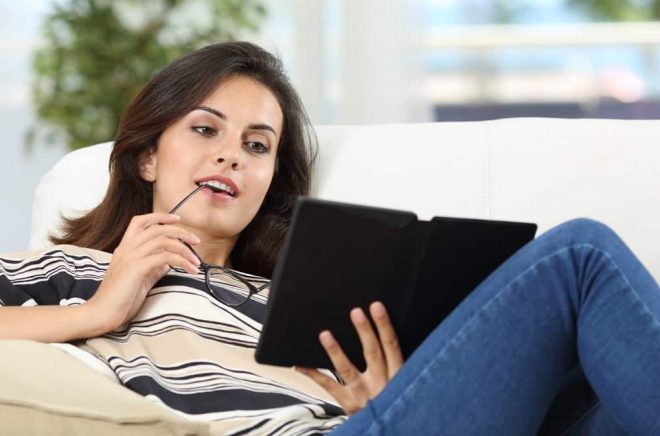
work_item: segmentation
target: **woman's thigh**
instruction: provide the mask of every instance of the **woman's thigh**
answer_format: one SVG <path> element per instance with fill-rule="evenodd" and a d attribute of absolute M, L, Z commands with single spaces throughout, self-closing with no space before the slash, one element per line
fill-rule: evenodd
<path fill-rule="evenodd" d="M 538 436 L 623 436 L 627 434 L 602 404 L 587 380 L 582 370 L 579 366 L 570 371 L 558 394 L 555 398 L 538 433 Z"/>
<path fill-rule="evenodd" d="M 559 434 L 562 436 L 626 436 L 629 434 L 621 427 L 615 421 L 613 417 L 600 402 L 578 421 L 571 426 L 564 432 Z"/>

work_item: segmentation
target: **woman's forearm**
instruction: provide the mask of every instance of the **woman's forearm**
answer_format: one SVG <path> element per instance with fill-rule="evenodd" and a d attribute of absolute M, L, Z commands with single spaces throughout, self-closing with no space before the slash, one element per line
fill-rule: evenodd
<path fill-rule="evenodd" d="M 92 309 L 85 304 L 78 306 L 45 306 L 23 307 L 0 307 L 0 339 L 26 339 L 44 342 L 65 342 L 77 339 L 92 337 L 103 334 L 107 330 L 103 328 L 101 320 L 93 314 Z"/>

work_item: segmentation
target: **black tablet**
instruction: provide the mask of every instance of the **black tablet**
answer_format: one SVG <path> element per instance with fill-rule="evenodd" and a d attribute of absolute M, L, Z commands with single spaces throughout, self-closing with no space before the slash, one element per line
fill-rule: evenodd
<path fill-rule="evenodd" d="M 348 315 L 352 308 L 361 307 L 367 312 L 370 303 L 377 300 L 385 304 L 397 332 L 404 356 L 408 357 L 430 332 L 485 278 L 517 250 L 534 237 L 537 225 L 526 223 L 446 217 L 435 217 L 428 221 L 420 220 L 411 212 L 341 203 L 301 197 L 295 208 L 290 229 L 274 271 L 265 320 L 256 351 L 256 360 L 263 364 L 332 368 L 330 361 L 318 340 L 318 334 L 325 329 L 331 330 L 350 359 L 360 368 L 365 368 L 361 345 Z"/>

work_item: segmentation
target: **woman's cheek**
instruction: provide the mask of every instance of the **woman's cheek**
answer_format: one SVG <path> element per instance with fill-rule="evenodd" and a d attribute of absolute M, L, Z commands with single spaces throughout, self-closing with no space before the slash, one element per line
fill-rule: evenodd
<path fill-rule="evenodd" d="M 258 181 L 258 185 L 260 188 L 260 193 L 261 203 L 265 197 L 271 185 L 274 176 L 274 172 L 272 168 L 268 168 L 263 171 L 259 174 Z"/>

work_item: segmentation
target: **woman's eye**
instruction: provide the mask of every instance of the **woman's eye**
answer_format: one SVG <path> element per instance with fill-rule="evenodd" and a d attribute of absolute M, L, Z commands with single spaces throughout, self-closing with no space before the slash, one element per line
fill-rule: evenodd
<path fill-rule="evenodd" d="M 267 153 L 270 151 L 270 147 L 267 145 L 261 142 L 255 141 L 248 141 L 245 143 L 248 148 L 256 153 L 261 154 Z"/>
<path fill-rule="evenodd" d="M 193 130 L 200 134 L 204 136 L 213 136 L 216 132 L 216 130 L 212 127 L 208 125 L 195 125 L 197 126 L 193 126 Z"/>

